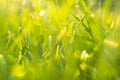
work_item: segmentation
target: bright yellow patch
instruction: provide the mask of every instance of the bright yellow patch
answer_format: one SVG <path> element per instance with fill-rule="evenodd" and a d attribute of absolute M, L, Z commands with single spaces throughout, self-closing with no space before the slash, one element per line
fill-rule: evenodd
<path fill-rule="evenodd" d="M 83 64 L 80 64 L 80 68 L 83 70 L 85 70 L 87 66 L 85 63 L 81 63 Z"/>
<path fill-rule="evenodd" d="M 105 39 L 104 42 L 105 44 L 111 47 L 117 48 L 119 45 L 119 43 L 114 41 Z"/>
<path fill-rule="evenodd" d="M 24 66 L 17 65 L 13 67 L 12 75 L 15 77 L 19 78 L 23 78 L 25 75 L 25 71 Z"/>

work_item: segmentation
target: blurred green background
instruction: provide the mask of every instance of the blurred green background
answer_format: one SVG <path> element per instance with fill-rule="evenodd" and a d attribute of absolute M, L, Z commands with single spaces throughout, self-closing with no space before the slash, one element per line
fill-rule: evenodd
<path fill-rule="evenodd" d="M 120 80 L 120 24 L 120 20 L 119 22 L 120 16 L 120 0 L 0 0 L 0 80 Z"/>

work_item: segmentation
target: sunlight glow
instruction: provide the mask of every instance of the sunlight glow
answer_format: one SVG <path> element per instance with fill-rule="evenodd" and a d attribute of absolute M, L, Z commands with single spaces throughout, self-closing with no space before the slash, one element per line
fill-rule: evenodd
<path fill-rule="evenodd" d="M 40 16 L 44 16 L 45 12 L 44 10 L 41 10 L 39 14 Z"/>
<path fill-rule="evenodd" d="M 85 51 L 87 50 L 83 50 L 81 54 L 81 59 L 85 60 L 89 58 L 89 54 Z"/>

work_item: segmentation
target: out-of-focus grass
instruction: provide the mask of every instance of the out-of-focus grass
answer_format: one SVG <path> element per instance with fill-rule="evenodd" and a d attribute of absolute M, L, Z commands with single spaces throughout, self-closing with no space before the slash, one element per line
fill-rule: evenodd
<path fill-rule="evenodd" d="M 119 15 L 120 11 L 119 0 L 0 0 L 0 80 L 119 80 L 120 78 L 120 53 L 119 55 L 120 49 L 120 24 L 119 20 L 120 16 Z"/>

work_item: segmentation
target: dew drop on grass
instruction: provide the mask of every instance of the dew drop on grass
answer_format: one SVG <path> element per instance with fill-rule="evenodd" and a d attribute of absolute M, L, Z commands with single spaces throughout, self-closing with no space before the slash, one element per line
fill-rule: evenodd
<path fill-rule="evenodd" d="M 44 16 L 45 15 L 45 11 L 43 10 L 41 10 L 39 14 L 40 16 Z"/>
<path fill-rule="evenodd" d="M 80 57 L 81 57 L 81 59 L 85 60 L 89 58 L 89 54 L 85 51 L 87 50 L 83 50 Z"/>
<path fill-rule="evenodd" d="M 3 58 L 3 57 L 0 53 L 0 59 Z"/>
<path fill-rule="evenodd" d="M 95 14 L 93 13 L 90 14 L 91 17 L 95 17 Z"/>
<path fill-rule="evenodd" d="M 51 43 L 52 40 L 52 36 L 50 34 L 49 36 L 49 40 Z"/>

